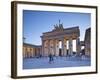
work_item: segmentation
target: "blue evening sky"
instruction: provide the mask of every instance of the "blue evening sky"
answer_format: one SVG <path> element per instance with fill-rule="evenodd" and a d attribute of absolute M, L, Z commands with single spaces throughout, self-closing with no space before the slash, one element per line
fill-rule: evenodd
<path fill-rule="evenodd" d="M 83 13 L 67 12 L 57 12 L 43 11 L 39 11 L 27 10 L 23 10 L 23 37 L 27 38 L 25 40 L 26 43 L 28 43 L 37 45 L 41 45 L 41 39 L 40 35 L 41 36 L 43 32 L 47 32 L 52 30 L 53 28 L 54 30 L 54 25 L 59 23 L 59 18 L 60 20 L 60 22 L 63 23 L 63 27 L 66 28 L 77 26 L 79 26 L 80 30 L 80 40 L 84 40 L 85 32 L 86 29 L 90 27 L 91 27 L 91 14 L 89 13 Z"/>

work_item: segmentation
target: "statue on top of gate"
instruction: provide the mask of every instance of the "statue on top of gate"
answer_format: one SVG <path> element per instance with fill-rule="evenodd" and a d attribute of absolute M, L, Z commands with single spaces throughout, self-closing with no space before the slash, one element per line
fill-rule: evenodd
<path fill-rule="evenodd" d="M 53 31 L 59 31 L 64 29 L 63 27 L 63 23 L 61 24 L 59 19 L 59 25 L 55 24 L 57 25 L 54 25 L 54 27 Z"/>

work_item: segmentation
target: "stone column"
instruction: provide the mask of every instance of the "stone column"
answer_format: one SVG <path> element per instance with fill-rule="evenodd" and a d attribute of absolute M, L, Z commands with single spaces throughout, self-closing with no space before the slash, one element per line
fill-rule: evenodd
<path fill-rule="evenodd" d="M 56 41 L 57 40 L 53 39 L 53 50 L 55 57 L 56 55 Z"/>
<path fill-rule="evenodd" d="M 80 38 L 77 38 L 76 41 L 76 49 L 77 55 L 80 55 L 80 49 L 81 51 L 80 42 Z"/>
<path fill-rule="evenodd" d="M 48 40 L 48 56 L 50 53 L 50 40 Z"/>
<path fill-rule="evenodd" d="M 69 42 L 69 49 L 68 54 L 71 55 L 73 54 L 73 50 L 72 39 L 70 37 Z"/>
<path fill-rule="evenodd" d="M 54 45 L 53 40 L 54 39 L 50 40 L 50 52 L 53 56 L 54 54 Z"/>
<path fill-rule="evenodd" d="M 56 54 L 56 41 L 57 40 L 53 39 L 53 50 L 55 56 Z"/>
<path fill-rule="evenodd" d="M 55 42 L 55 56 L 59 56 L 59 40 L 56 39 Z"/>
<path fill-rule="evenodd" d="M 35 55 L 35 48 L 33 48 L 33 58 Z M 42 52 L 41 53 L 42 55 Z"/>
<path fill-rule="evenodd" d="M 44 45 L 44 56 L 48 56 L 48 40 L 45 40 Z"/>
<path fill-rule="evenodd" d="M 44 40 L 42 40 L 42 54 L 40 55 L 45 56 L 44 53 Z"/>
<path fill-rule="evenodd" d="M 64 52 L 64 39 L 62 39 L 62 47 L 61 52 L 61 56 L 63 56 Z"/>
<path fill-rule="evenodd" d="M 52 54 L 52 40 L 50 40 L 49 50 L 49 54 Z"/>
<path fill-rule="evenodd" d="M 24 45 L 23 48 L 23 58 L 25 58 L 25 54 L 26 54 Z"/>
<path fill-rule="evenodd" d="M 49 54 L 51 54 L 51 40 L 49 40 Z"/>
<path fill-rule="evenodd" d="M 25 49 L 25 58 L 27 58 L 27 46 Z"/>
<path fill-rule="evenodd" d="M 62 56 L 66 56 L 66 49 L 67 51 L 66 45 L 66 41 L 63 37 L 62 42 Z"/>
<path fill-rule="evenodd" d="M 62 47 L 61 54 L 63 57 L 66 53 L 66 47 L 65 40 L 66 39 L 62 38 Z"/>

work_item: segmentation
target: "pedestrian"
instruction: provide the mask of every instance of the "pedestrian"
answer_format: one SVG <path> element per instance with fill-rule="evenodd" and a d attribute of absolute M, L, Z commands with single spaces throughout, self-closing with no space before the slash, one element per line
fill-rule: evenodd
<path fill-rule="evenodd" d="M 53 55 L 51 54 L 49 54 L 49 62 L 50 64 L 53 60 Z"/>

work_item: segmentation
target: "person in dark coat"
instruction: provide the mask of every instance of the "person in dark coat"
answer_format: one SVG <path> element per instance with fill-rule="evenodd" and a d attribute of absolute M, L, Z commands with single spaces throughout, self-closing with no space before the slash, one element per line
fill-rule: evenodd
<path fill-rule="evenodd" d="M 53 60 L 53 55 L 51 54 L 49 54 L 49 62 L 50 64 Z"/>

